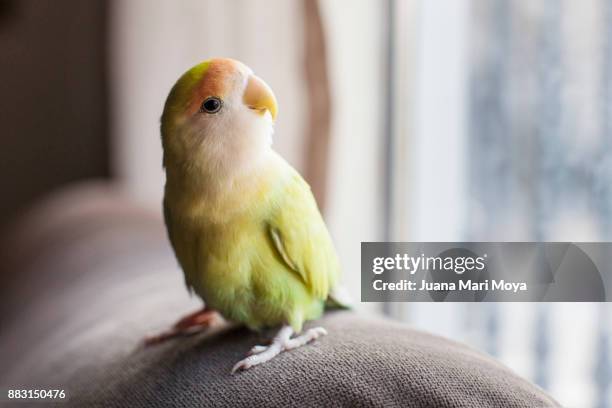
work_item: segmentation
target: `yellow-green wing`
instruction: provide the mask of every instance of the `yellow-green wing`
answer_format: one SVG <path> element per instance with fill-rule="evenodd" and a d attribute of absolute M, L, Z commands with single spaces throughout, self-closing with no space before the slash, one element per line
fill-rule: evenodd
<path fill-rule="evenodd" d="M 274 210 L 267 221 L 268 234 L 278 253 L 279 258 L 290 270 L 298 275 L 313 296 L 325 300 L 338 281 L 340 273 L 338 260 L 328 231 L 319 211 L 309 186 L 299 175 L 295 174 L 279 196 Z"/>

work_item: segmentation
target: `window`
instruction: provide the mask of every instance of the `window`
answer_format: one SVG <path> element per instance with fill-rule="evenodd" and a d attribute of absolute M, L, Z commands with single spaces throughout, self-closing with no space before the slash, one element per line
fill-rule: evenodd
<path fill-rule="evenodd" d="M 612 3 L 600 1 L 554 1 L 465 0 L 452 2 L 432 1 L 391 2 L 392 121 L 392 146 L 389 240 L 438 241 L 607 241 L 612 240 Z M 543 386 L 567 406 L 609 406 L 611 306 L 604 304 L 490 304 L 395 304 L 388 307 L 389 314 L 432 331 L 462 340 L 488 351 L 521 374 Z"/>

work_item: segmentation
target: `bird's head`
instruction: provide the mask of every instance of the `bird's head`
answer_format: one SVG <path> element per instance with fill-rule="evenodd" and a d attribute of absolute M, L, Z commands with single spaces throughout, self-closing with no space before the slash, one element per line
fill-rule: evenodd
<path fill-rule="evenodd" d="M 252 164 L 270 148 L 274 122 L 277 114 L 277 104 L 275 96 L 269 86 L 254 74 L 250 68 L 238 61 L 224 58 L 206 60 L 190 69 L 181 76 L 173 87 L 166 101 L 161 121 L 161 129 L 165 166 L 203 167 L 217 171 L 245 168 Z"/>

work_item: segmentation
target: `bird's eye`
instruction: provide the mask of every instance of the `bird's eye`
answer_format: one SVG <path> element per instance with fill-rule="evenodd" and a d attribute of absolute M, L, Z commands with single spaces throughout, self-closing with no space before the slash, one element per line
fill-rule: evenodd
<path fill-rule="evenodd" d="M 220 98 L 216 97 L 209 97 L 204 100 L 204 101 L 201 106 L 201 111 L 204 112 L 209 113 L 211 114 L 216 113 L 220 110 L 222 106 L 222 102 Z"/>

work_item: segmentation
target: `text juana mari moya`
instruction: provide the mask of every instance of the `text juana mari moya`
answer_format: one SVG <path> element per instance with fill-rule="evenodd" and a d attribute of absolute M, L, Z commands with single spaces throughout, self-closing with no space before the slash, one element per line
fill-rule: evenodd
<path fill-rule="evenodd" d="M 460 257 L 443 257 L 439 256 L 427 257 L 423 254 L 417 257 L 406 254 L 397 254 L 393 257 L 379 257 L 373 258 L 372 273 L 379 275 L 386 271 L 395 270 L 403 270 L 413 275 L 420 271 L 446 271 L 461 275 L 467 272 L 479 272 L 485 270 L 487 254 L 475 257 L 470 256 Z M 488 279 L 476 282 L 470 279 L 445 282 L 433 282 L 423 279 L 419 282 L 403 279 L 393 282 L 386 282 L 381 279 L 377 279 L 372 282 L 373 290 L 382 291 L 453 291 L 457 290 L 482 291 L 494 290 L 518 292 L 527 290 L 527 284 L 523 282 L 507 282 L 503 280 Z"/>

